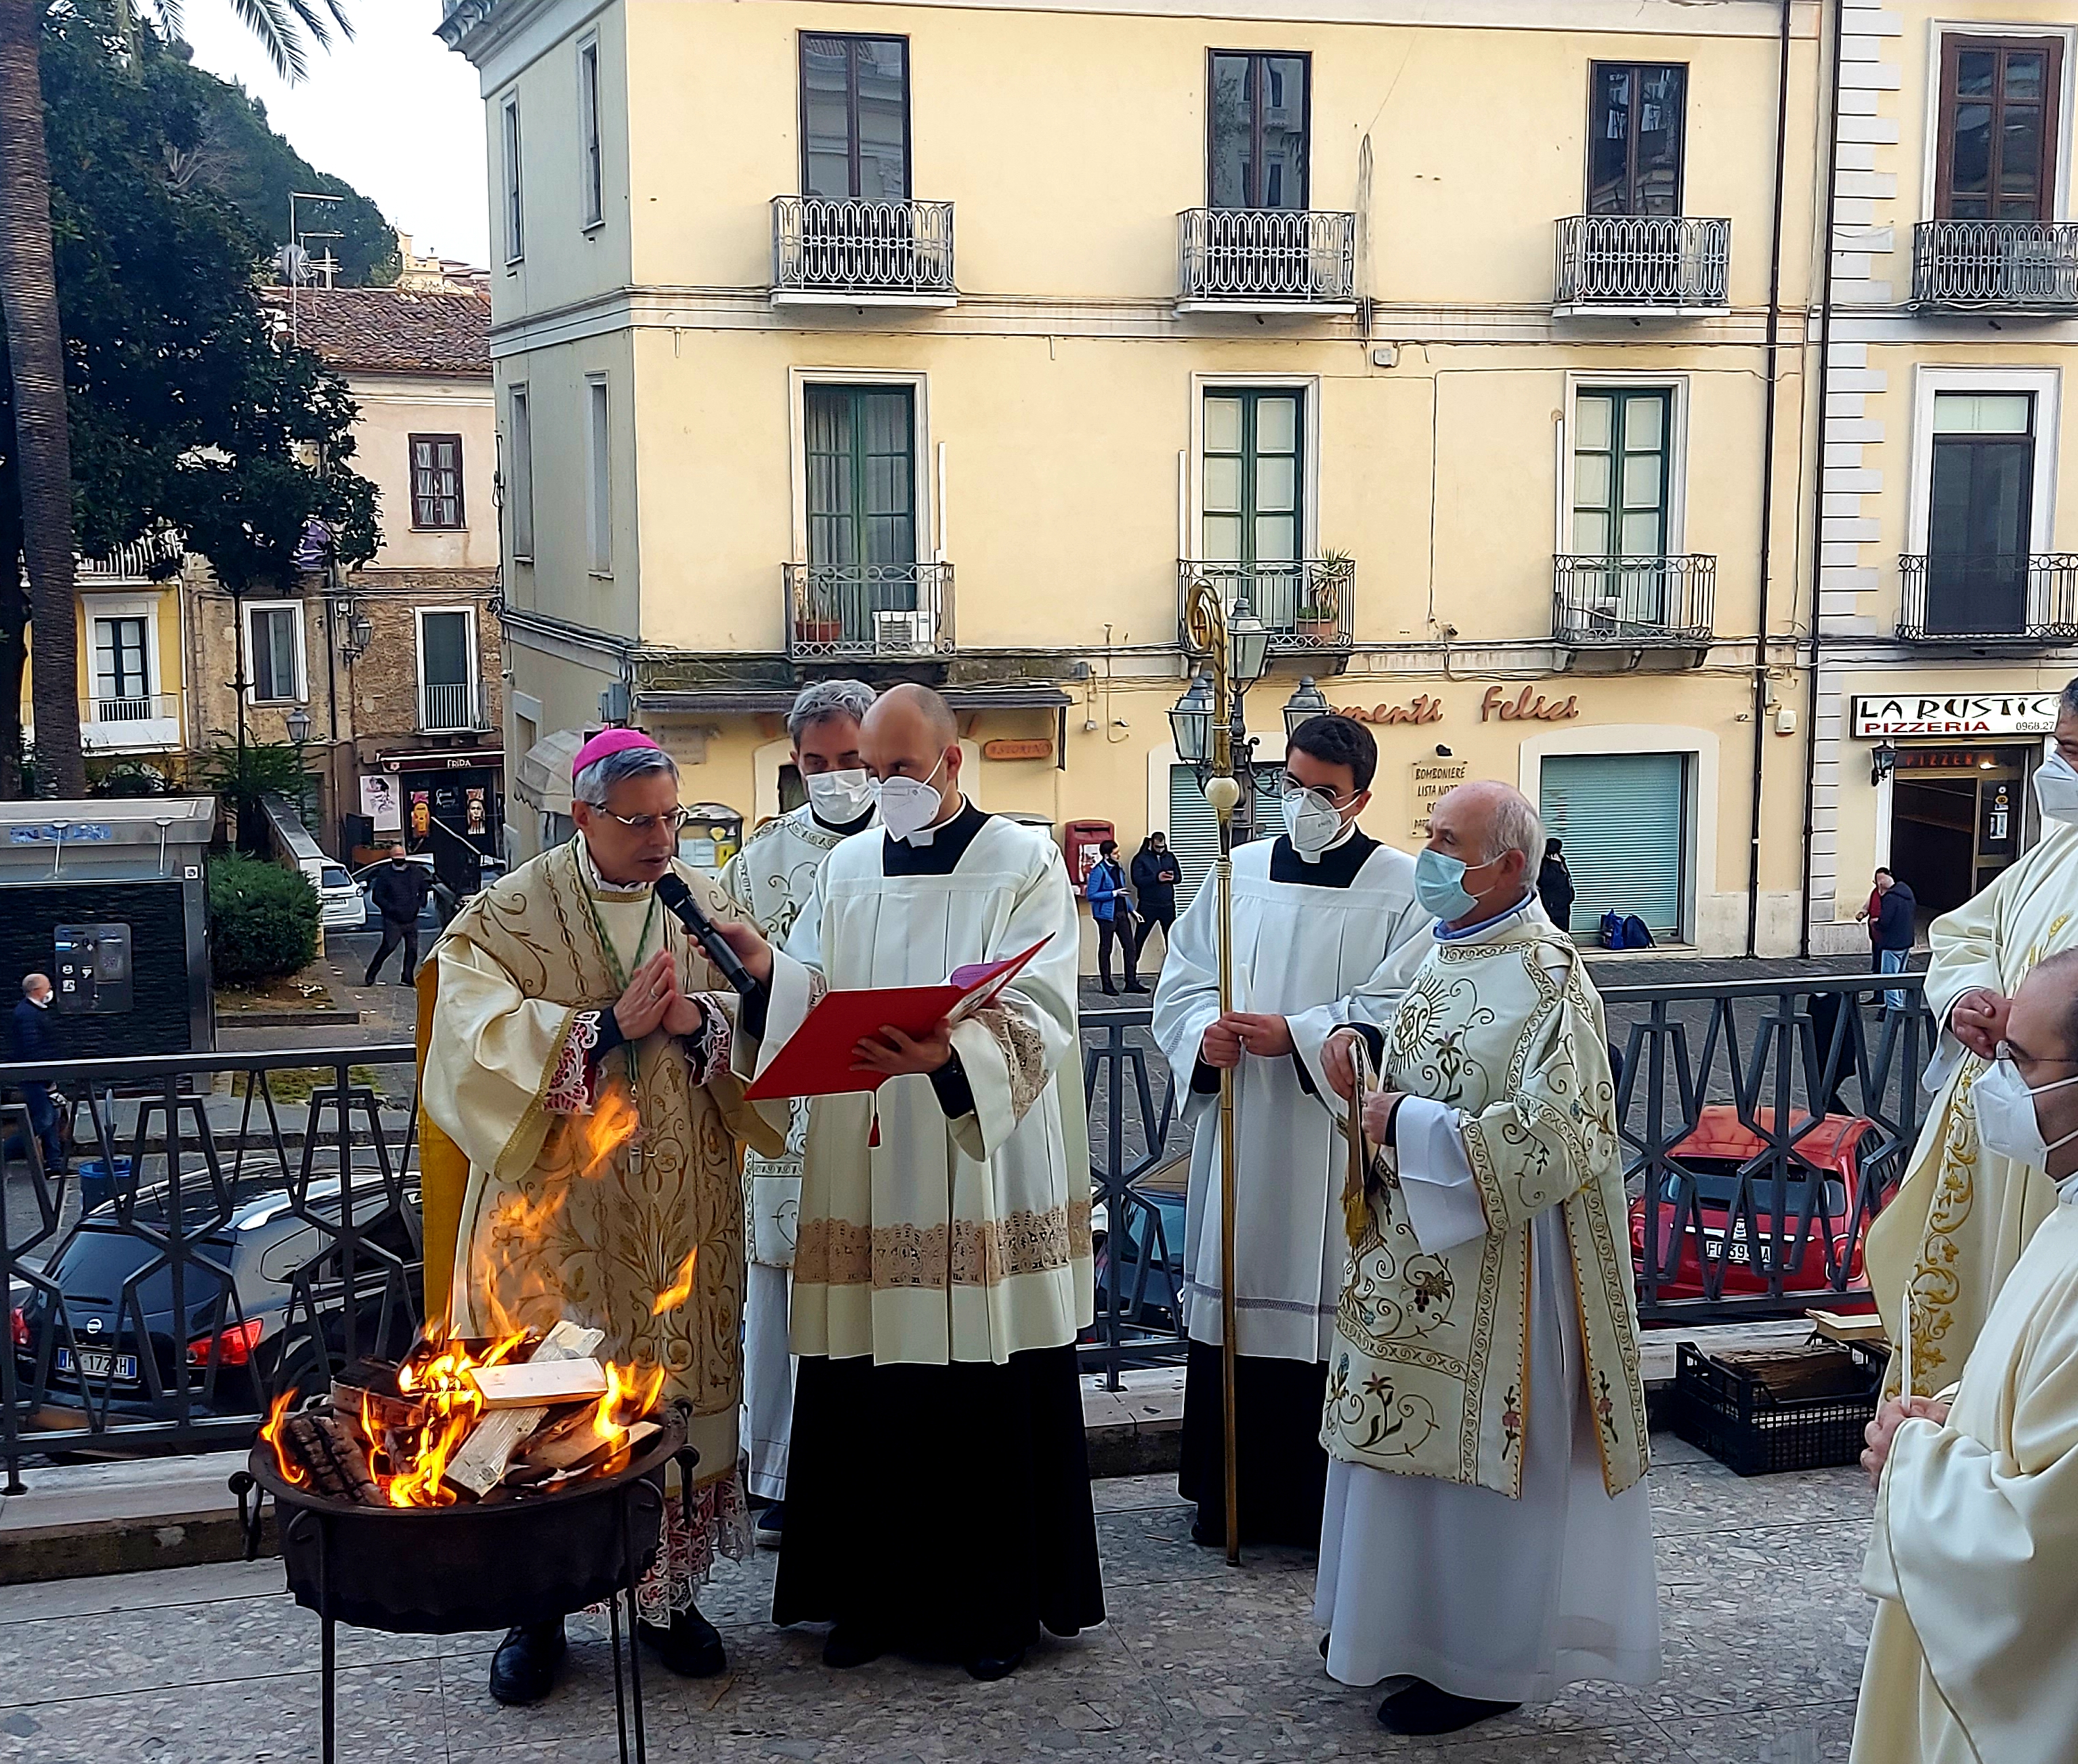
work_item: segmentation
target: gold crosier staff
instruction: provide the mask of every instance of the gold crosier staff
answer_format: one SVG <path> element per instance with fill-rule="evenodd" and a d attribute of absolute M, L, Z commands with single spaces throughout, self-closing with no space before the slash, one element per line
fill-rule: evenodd
<path fill-rule="evenodd" d="M 1218 855 L 1215 867 L 1220 1010 L 1223 1016 L 1233 1009 L 1231 946 L 1231 857 L 1233 813 L 1241 797 L 1231 738 L 1227 625 L 1219 593 L 1201 579 L 1192 584 L 1186 625 L 1192 646 L 1209 654 L 1212 704 L 1207 744 L 1208 773 L 1202 788 L 1218 824 Z M 1241 1564 L 1237 1429 L 1237 1312 L 1234 1068 L 1221 1068 L 1220 1110 L 1222 1256 L 1222 1376 L 1225 1533 L 1228 1563 Z"/>

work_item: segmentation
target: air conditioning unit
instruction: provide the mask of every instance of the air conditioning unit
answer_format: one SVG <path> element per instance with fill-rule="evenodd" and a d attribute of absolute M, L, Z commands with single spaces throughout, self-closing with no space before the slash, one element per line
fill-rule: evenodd
<path fill-rule="evenodd" d="M 928 651 L 933 646 L 934 616 L 928 611 L 877 611 L 874 616 L 876 652 L 885 654 L 908 654 Z"/>

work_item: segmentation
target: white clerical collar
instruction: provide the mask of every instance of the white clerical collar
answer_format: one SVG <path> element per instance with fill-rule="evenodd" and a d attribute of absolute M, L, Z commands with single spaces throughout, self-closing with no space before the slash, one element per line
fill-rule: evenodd
<path fill-rule="evenodd" d="M 590 851 L 588 841 L 580 834 L 577 838 L 582 876 L 588 888 L 594 892 L 607 897 L 634 898 L 646 895 L 649 891 L 649 884 L 624 884 L 607 881 L 600 873 Z"/>
<path fill-rule="evenodd" d="M 2078 1169 L 2060 1179 L 2055 1179 L 2060 1205 L 2069 1206 L 2078 1205 Z"/>
<path fill-rule="evenodd" d="M 1358 830 L 1356 821 L 1352 820 L 1344 824 L 1342 832 L 1327 845 L 1316 852 L 1308 852 L 1291 842 L 1292 848 L 1303 862 L 1308 864 L 1316 864 L 1327 855 L 1342 847 L 1354 837 Z"/>
<path fill-rule="evenodd" d="M 966 805 L 962 793 L 958 800 L 958 805 L 942 821 L 907 835 L 903 842 L 917 849 L 928 848 L 933 846 L 937 835 L 958 821 L 966 811 Z"/>

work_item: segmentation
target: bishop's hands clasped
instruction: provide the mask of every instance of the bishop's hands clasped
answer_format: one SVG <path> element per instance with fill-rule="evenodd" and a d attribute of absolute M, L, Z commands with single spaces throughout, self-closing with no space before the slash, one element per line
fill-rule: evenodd
<path fill-rule="evenodd" d="M 675 956 L 668 948 L 657 951 L 637 969 L 612 1012 L 624 1041 L 640 1041 L 660 1028 L 670 1035 L 686 1036 L 699 1033 L 705 1021 L 703 1008 L 679 986 Z"/>

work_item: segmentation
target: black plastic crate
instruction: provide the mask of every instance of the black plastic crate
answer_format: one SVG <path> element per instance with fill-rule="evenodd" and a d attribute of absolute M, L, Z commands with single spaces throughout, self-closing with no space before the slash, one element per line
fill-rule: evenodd
<path fill-rule="evenodd" d="M 1860 1388 L 1847 1394 L 1793 1398 L 1779 1398 L 1755 1373 L 1715 1360 L 1684 1341 L 1678 1344 L 1672 1421 L 1675 1433 L 1746 1477 L 1856 1463 L 1865 1445 L 1865 1429 L 1876 1414 L 1888 1359 L 1884 1352 L 1859 1343 L 1847 1343 L 1832 1351 L 1844 1351 L 1853 1364 Z"/>

